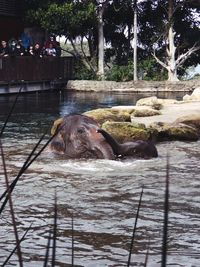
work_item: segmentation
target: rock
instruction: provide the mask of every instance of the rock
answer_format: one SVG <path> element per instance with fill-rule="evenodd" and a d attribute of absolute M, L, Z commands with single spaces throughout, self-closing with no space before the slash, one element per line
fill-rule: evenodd
<path fill-rule="evenodd" d="M 131 120 L 131 125 L 136 128 L 145 129 L 146 129 L 146 128 L 145 124 L 132 121 Z"/>
<path fill-rule="evenodd" d="M 136 106 L 149 106 L 153 108 L 154 109 L 159 110 L 163 108 L 163 105 L 170 104 L 178 103 L 179 101 L 172 99 L 160 99 L 155 96 L 150 97 L 144 98 L 143 98 L 137 101 Z"/>
<path fill-rule="evenodd" d="M 181 117 L 186 116 L 192 114 L 200 114 L 200 101 L 195 101 L 185 102 L 181 101 L 183 102 L 176 104 L 164 105 L 162 110 L 162 114 L 157 116 L 145 117 L 131 117 L 132 121 L 141 123 L 145 124 L 146 127 L 149 127 L 149 125 L 155 122 L 172 123 L 177 119 Z"/>
<path fill-rule="evenodd" d="M 200 101 L 200 87 L 196 87 L 198 88 L 194 89 L 193 93 L 190 95 L 186 94 L 183 98 L 184 101 Z"/>
<path fill-rule="evenodd" d="M 174 121 L 176 122 L 173 123 L 180 123 L 188 125 L 196 128 L 200 131 L 200 113 L 198 114 L 192 114 L 185 116 L 183 116 L 181 117 Z"/>
<path fill-rule="evenodd" d="M 146 117 L 150 116 L 161 115 L 161 112 L 157 110 L 143 106 L 139 107 L 141 106 L 137 107 L 131 115 L 131 120 L 133 119 L 132 117 Z"/>
<path fill-rule="evenodd" d="M 155 130 L 151 128 L 145 128 L 142 124 L 140 128 L 139 125 L 130 123 L 128 122 L 110 122 L 106 121 L 108 122 L 103 123 L 102 128 L 108 132 L 111 135 L 119 142 L 121 143 L 129 141 L 139 140 L 143 140 L 145 141 L 153 138 L 157 136 L 157 130 Z"/>
<path fill-rule="evenodd" d="M 144 117 L 149 116 L 160 115 L 161 113 L 157 110 L 151 108 L 147 106 L 116 106 L 111 108 L 111 111 L 115 111 L 120 112 L 127 113 L 131 115 L 132 118 L 132 116 L 139 117 Z"/>
<path fill-rule="evenodd" d="M 162 108 L 162 104 L 161 104 L 156 96 L 152 96 L 152 97 L 143 98 L 139 100 L 136 102 L 136 106 L 149 106 L 155 109 L 160 110 Z"/>
<path fill-rule="evenodd" d="M 185 94 L 187 95 L 183 96 L 183 101 L 187 101 L 186 102 L 191 100 L 191 95 Z"/>
<path fill-rule="evenodd" d="M 158 131 L 158 139 L 159 141 L 170 140 L 189 141 L 197 141 L 199 137 L 199 135 L 197 129 L 194 127 L 180 123 L 161 123 L 157 122 L 159 123 L 154 123 L 149 126 Z"/>
<path fill-rule="evenodd" d="M 116 110 L 108 108 L 99 108 L 101 109 L 97 109 L 85 112 L 84 115 L 91 117 L 97 121 L 97 122 L 101 124 L 105 122 L 106 121 L 114 121 L 129 122 L 131 121 L 131 117 L 129 113 L 125 111 Z"/>
<path fill-rule="evenodd" d="M 137 107 L 135 106 L 115 106 L 110 108 L 112 109 L 110 110 L 114 110 L 120 112 L 125 112 L 130 114 L 134 112 Z"/>
<path fill-rule="evenodd" d="M 158 134 L 158 141 L 172 140 L 195 141 L 199 139 L 200 131 L 200 102 L 188 102 L 172 100 L 167 101 L 166 99 L 165 103 L 176 102 L 173 104 L 163 104 L 162 115 L 160 111 L 152 109 L 150 106 L 119 106 L 111 108 L 93 110 L 84 114 L 92 117 L 102 124 L 102 128 L 109 132 L 114 138 L 120 142 L 139 140 L 149 140 L 149 138 L 154 139 L 154 141 Z M 139 116 L 143 117 L 135 117 L 134 115 Z"/>

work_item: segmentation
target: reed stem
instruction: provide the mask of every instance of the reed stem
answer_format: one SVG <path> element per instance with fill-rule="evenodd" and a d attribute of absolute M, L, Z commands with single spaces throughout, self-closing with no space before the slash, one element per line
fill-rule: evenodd
<path fill-rule="evenodd" d="M 142 186 L 142 190 L 140 194 L 140 197 L 138 205 L 137 210 L 135 221 L 135 222 L 132 235 L 131 243 L 130 247 L 128 260 L 127 267 L 129 267 L 131 262 L 131 258 L 133 247 L 135 235 L 136 230 L 137 226 L 137 223 L 139 215 L 140 208 L 142 200 L 143 191 L 143 187 Z"/>

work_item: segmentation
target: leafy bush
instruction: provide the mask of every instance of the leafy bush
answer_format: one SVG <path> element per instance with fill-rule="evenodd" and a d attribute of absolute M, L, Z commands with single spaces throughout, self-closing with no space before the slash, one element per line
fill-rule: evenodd
<path fill-rule="evenodd" d="M 150 80 L 159 81 L 166 80 L 167 78 L 167 71 L 160 66 L 153 58 L 148 58 L 150 59 L 140 60 L 138 63 L 138 78 L 142 80 Z M 124 81 L 128 81 L 133 80 L 133 62 L 129 60 L 128 65 L 114 65 L 111 69 L 106 72 L 106 80 L 119 81 L 117 82 Z"/>
<path fill-rule="evenodd" d="M 156 61 L 154 58 L 147 58 L 149 59 L 145 59 L 138 62 L 138 70 L 139 75 L 142 80 L 149 80 L 158 81 L 167 80 L 168 76 L 167 75 L 167 71 L 160 66 Z"/>
<path fill-rule="evenodd" d="M 113 67 L 106 72 L 106 80 L 110 80 L 119 82 L 124 81 L 128 81 L 133 80 L 133 64 L 129 61 L 128 65 L 113 65 Z"/>
<path fill-rule="evenodd" d="M 156 61 L 155 59 L 151 58 L 147 59 L 141 60 L 138 63 L 138 78 L 141 80 L 145 80 L 150 81 L 148 80 L 158 81 L 167 80 L 168 76 L 167 75 L 167 71 L 160 66 Z M 127 65 L 118 65 L 114 64 L 109 70 L 105 71 L 105 79 L 110 81 L 114 81 L 121 82 L 133 80 L 133 63 L 130 59 Z M 88 69 L 80 62 L 78 62 L 75 67 L 75 79 L 80 80 L 98 80 L 98 78 L 97 74 L 93 72 L 94 71 Z"/>
<path fill-rule="evenodd" d="M 81 62 L 78 62 L 75 66 L 74 73 L 75 71 L 74 76 L 74 78 L 78 80 L 95 80 L 97 79 L 97 75 L 91 70 L 87 69 Z"/>

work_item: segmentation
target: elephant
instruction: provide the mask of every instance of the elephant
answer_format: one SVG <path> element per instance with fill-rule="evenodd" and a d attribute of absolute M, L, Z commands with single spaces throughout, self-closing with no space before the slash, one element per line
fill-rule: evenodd
<path fill-rule="evenodd" d="M 49 147 L 52 152 L 66 156 L 68 158 L 72 158 L 76 159 L 80 158 L 103 159 L 108 159 L 113 160 L 117 158 L 127 156 L 138 157 L 147 159 L 153 157 L 157 157 L 158 155 L 157 150 L 155 146 L 152 142 L 142 141 L 128 142 L 120 144 L 108 133 L 104 130 L 100 128 L 99 124 L 92 118 L 84 115 L 78 114 L 71 114 L 65 116 L 62 118 L 55 121 L 52 129 L 51 133 L 55 135 L 50 143 Z"/>
<path fill-rule="evenodd" d="M 96 131 L 99 129 L 99 124 L 93 119 L 87 116 L 79 114 L 71 114 L 65 116 L 62 118 L 55 121 L 52 129 L 51 133 L 56 135 L 54 136 L 49 146 L 50 150 L 51 151 L 57 154 L 62 154 L 68 158 L 72 158 L 76 159 L 80 158 L 103 159 L 115 159 L 115 156 L 111 147 L 105 139 L 101 134 Z"/>
<path fill-rule="evenodd" d="M 116 141 L 109 133 L 102 129 L 98 129 L 97 131 L 103 135 L 105 139 L 110 145 L 111 146 L 116 157 L 120 157 L 129 156 L 137 158 L 142 158 L 147 159 L 155 157 L 158 157 L 158 152 L 156 147 L 152 141 L 147 141 L 139 140 L 132 142 L 126 142 L 121 144 Z"/>

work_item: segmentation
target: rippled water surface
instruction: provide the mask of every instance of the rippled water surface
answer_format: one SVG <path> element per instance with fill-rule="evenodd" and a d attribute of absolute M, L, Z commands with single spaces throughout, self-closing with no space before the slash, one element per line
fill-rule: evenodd
<path fill-rule="evenodd" d="M 167 151 L 170 155 L 170 198 L 168 260 L 169 266 L 200 266 L 200 177 L 200 152 L 199 148 L 200 142 L 166 142 L 157 144 L 159 155 L 158 159 L 144 160 L 132 160 L 128 159 L 123 161 L 95 160 L 68 160 L 50 155 L 46 151 L 34 162 L 20 179 L 13 193 L 13 200 L 18 229 L 21 237 L 32 222 L 32 227 L 22 245 L 22 249 L 25 266 L 32 267 L 42 266 L 49 232 L 53 224 L 55 191 L 57 192 L 58 212 L 58 232 L 56 258 L 57 266 L 71 266 L 71 238 L 72 234 L 71 216 L 73 212 L 74 220 L 75 255 L 74 260 L 74 266 L 127 266 L 128 255 L 138 202 L 142 186 L 144 186 L 144 191 L 132 257 L 132 266 L 144 266 L 146 251 L 150 243 L 148 267 L 160 267 L 162 239 L 164 194 L 165 190 L 166 162 Z M 81 112 L 96 107 L 102 107 L 120 104 L 133 104 L 140 96 L 98 94 L 78 94 L 72 93 L 67 96 L 59 93 L 37 94 L 19 97 L 14 113 L 10 119 L 2 141 L 7 165 L 7 170 L 10 181 L 14 179 L 27 156 L 44 131 L 49 128 L 53 120 L 65 114 L 73 112 Z M 0 217 L 0 266 L 14 247 L 14 236 L 8 205 Z M 14 97 L 0 97 L 0 120 L 1 126 L 9 109 L 13 102 Z M 1 164 L 0 187 L 0 195 L 5 190 L 5 179 L 2 173 L 2 162 Z M 16 255 L 14 255 L 7 266 L 18 266 Z"/>

